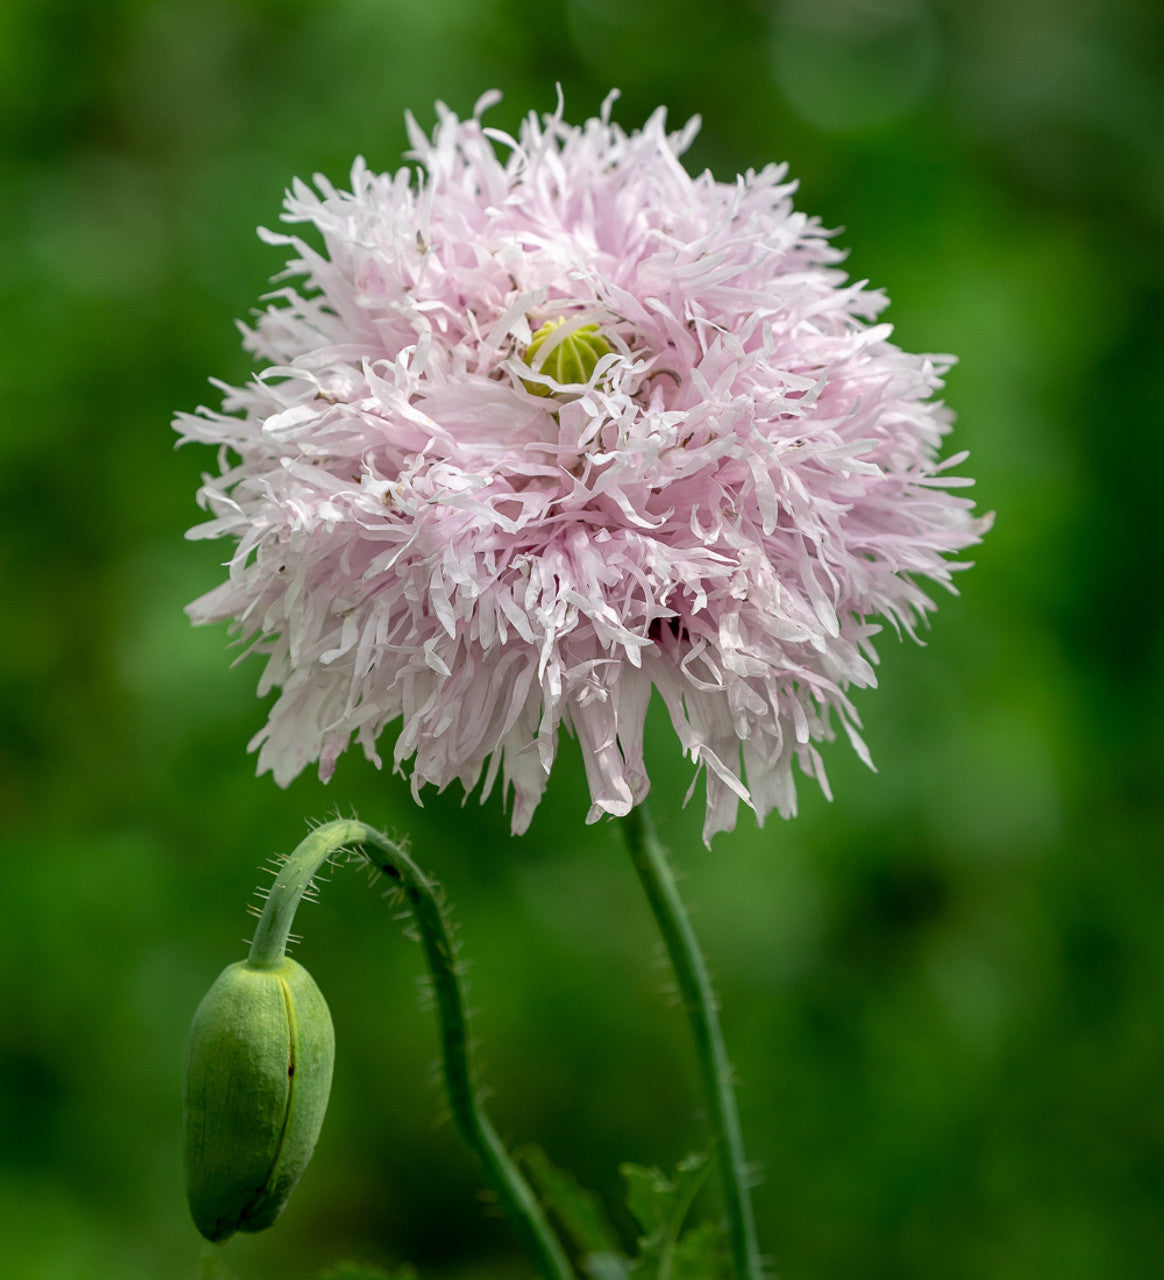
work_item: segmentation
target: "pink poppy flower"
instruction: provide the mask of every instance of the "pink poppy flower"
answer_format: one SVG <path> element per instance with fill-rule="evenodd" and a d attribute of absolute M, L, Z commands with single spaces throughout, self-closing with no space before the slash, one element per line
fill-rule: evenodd
<path fill-rule="evenodd" d="M 668 134 L 662 110 L 629 135 L 611 121 L 612 94 L 600 116 L 574 128 L 556 114 L 526 120 L 516 140 L 483 125 L 489 94 L 463 122 L 441 105 L 431 141 L 409 120 L 416 168 L 378 175 L 356 160 L 349 191 L 297 182 L 285 200 L 284 223 L 311 225 L 324 250 L 293 234 L 260 233 L 292 254 L 284 278 L 244 340 L 266 367 L 244 388 L 224 387 L 224 409 L 179 416 L 182 438 L 220 446 L 221 474 L 206 478 L 199 498 L 214 516 L 190 536 L 236 540 L 227 581 L 189 607 L 195 622 L 228 621 L 267 661 L 259 692 L 281 691 L 252 747 L 283 786 L 315 760 L 325 780 L 353 736 L 377 765 L 380 735 L 399 720 L 393 760 L 420 787 L 503 782 L 516 832 L 526 828 L 547 783 L 563 727 L 579 739 L 592 799 L 589 817 L 624 814 L 648 792 L 642 733 L 652 690 L 661 697 L 683 749 L 706 772 L 705 838 L 734 826 L 740 800 L 763 816 L 796 809 L 792 761 L 828 789 L 817 746 L 840 726 L 867 761 L 849 689 L 875 684 L 873 638 L 883 618 L 910 636 L 933 605 L 921 582 L 951 586 L 951 555 L 978 541 L 990 519 L 975 517 L 938 451 L 953 417 L 935 396 L 951 357 L 906 354 L 892 343 L 883 294 L 847 280 L 827 231 L 795 209 L 782 165 L 725 182 L 686 173 L 679 160 L 698 124 Z"/>

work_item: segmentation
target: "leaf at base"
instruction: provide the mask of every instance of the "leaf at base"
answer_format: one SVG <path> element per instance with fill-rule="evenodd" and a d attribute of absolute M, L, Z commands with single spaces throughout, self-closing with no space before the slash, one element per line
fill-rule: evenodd
<path fill-rule="evenodd" d="M 726 1277 L 729 1273 L 724 1230 L 718 1225 L 708 1220 L 684 1232 L 677 1243 L 671 1259 L 670 1280 L 714 1280 L 718 1277 Z"/>
<path fill-rule="evenodd" d="M 711 1167 L 711 1159 L 706 1153 L 695 1153 L 680 1161 L 670 1179 L 658 1169 L 629 1164 L 622 1166 L 621 1171 L 627 1183 L 627 1207 L 640 1226 L 639 1253 L 632 1272 L 643 1280 L 713 1280 L 723 1273 L 720 1229 L 715 1224 L 706 1223 L 685 1232 L 683 1227 L 692 1203 Z"/>
<path fill-rule="evenodd" d="M 578 1184 L 572 1173 L 556 1168 L 543 1151 L 535 1146 L 528 1146 L 519 1153 L 521 1161 L 531 1178 L 546 1208 L 560 1224 L 565 1234 L 587 1260 L 588 1269 L 597 1280 L 606 1280 L 624 1273 L 626 1265 L 621 1242 L 596 1195 Z M 617 1261 L 624 1265 L 621 1273 L 609 1269 Z"/>

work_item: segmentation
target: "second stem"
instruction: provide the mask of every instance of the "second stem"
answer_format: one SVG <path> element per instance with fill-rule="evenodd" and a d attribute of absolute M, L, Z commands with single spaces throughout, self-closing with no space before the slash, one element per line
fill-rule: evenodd
<path fill-rule="evenodd" d="M 666 857 L 644 806 L 639 804 L 621 822 L 629 853 L 659 928 L 690 1025 L 710 1123 L 717 1144 L 730 1247 L 737 1280 L 763 1280 L 748 1184 L 747 1168 L 731 1070 L 719 1022 L 718 1008 L 707 967 Z"/>

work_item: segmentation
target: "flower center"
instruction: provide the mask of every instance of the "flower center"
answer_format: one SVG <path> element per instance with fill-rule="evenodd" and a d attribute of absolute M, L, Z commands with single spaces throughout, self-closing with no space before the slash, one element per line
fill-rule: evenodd
<path fill-rule="evenodd" d="M 564 317 L 546 322 L 535 331 L 523 358 L 530 367 L 562 384 L 584 384 L 589 381 L 600 359 L 614 350 L 601 334 L 598 324 L 592 323 L 583 325 L 552 343 L 539 361 L 538 354 L 564 322 Z M 551 388 L 542 383 L 523 380 L 523 384 L 532 394 L 543 396 L 554 394 Z"/>

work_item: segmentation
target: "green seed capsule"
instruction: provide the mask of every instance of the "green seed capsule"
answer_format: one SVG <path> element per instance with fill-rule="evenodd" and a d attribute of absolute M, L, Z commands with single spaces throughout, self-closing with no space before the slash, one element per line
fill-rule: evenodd
<path fill-rule="evenodd" d="M 545 323 L 534 333 L 524 355 L 524 362 L 533 367 L 539 367 L 541 372 L 564 384 L 575 384 L 588 382 L 601 358 L 614 350 L 603 336 L 597 323 L 584 324 L 569 334 L 549 350 L 538 366 L 536 358 L 543 345 L 565 321 L 563 317 Z M 544 397 L 552 395 L 551 388 L 543 383 L 523 380 L 523 385 L 533 394 Z"/>
<path fill-rule="evenodd" d="M 193 1221 L 204 1237 L 215 1242 L 224 1241 L 237 1231 L 258 1232 L 270 1226 L 279 1216 L 310 1159 L 321 1128 L 329 1094 L 334 1057 L 334 1032 L 327 1004 L 307 970 L 286 957 L 273 968 L 253 968 L 243 961 L 225 968 L 195 1012 L 188 1045 L 184 1129 L 187 1193 Z"/>

